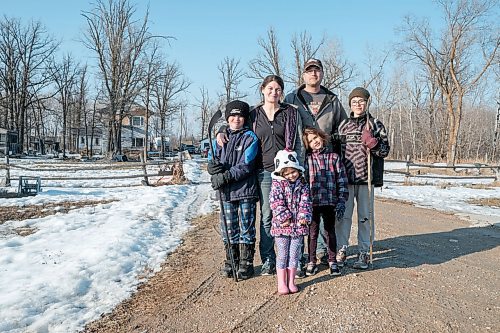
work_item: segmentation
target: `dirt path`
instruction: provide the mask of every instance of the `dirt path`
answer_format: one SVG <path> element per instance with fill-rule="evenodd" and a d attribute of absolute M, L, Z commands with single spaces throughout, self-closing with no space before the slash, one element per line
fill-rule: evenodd
<path fill-rule="evenodd" d="M 195 228 L 187 235 L 184 244 L 168 258 L 162 270 L 141 287 L 132 298 L 123 302 L 111 313 L 88 325 L 84 332 L 352 332 L 500 332 L 500 229 L 494 227 L 470 228 L 468 223 L 453 216 L 397 202 L 376 201 L 377 239 L 374 249 L 374 270 L 359 271 L 345 267 L 342 277 L 330 278 L 325 267 L 315 276 L 300 280 L 301 293 L 279 297 L 275 292 L 276 277 L 257 277 L 237 283 L 218 275 L 223 258 L 221 241 L 215 227 L 216 221 L 215 215 L 194 221 Z M 261 266 L 256 254 L 257 272 Z M 350 236 L 357 234 L 354 227 Z"/>

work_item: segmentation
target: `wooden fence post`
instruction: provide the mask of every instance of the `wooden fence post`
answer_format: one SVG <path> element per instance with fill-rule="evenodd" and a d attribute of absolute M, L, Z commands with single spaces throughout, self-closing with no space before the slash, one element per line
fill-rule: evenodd
<path fill-rule="evenodd" d="M 5 185 L 6 187 L 10 187 L 11 185 L 10 177 L 10 173 L 9 156 L 7 155 L 5 156 L 6 162 L 6 180 Z"/>
<path fill-rule="evenodd" d="M 410 155 L 406 155 L 406 168 L 405 181 L 405 185 L 409 185 L 410 181 Z"/>
<path fill-rule="evenodd" d="M 148 186 L 149 186 L 149 181 L 147 175 L 146 163 L 147 159 L 147 153 L 144 151 L 139 154 L 141 162 L 141 166 L 143 170 L 144 176 L 144 180 L 142 183 L 143 185 Z"/>

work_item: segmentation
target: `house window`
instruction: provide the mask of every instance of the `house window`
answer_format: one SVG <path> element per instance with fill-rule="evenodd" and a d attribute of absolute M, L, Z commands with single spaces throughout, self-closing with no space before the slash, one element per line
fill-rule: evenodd
<path fill-rule="evenodd" d="M 81 137 L 80 143 L 83 144 L 85 143 L 85 137 Z"/>
<path fill-rule="evenodd" d="M 132 138 L 132 147 L 143 147 L 144 143 L 144 138 Z"/>
<path fill-rule="evenodd" d="M 137 127 L 145 125 L 144 124 L 144 118 L 139 116 L 136 116 L 132 117 L 132 125 Z"/>
<path fill-rule="evenodd" d="M 100 143 L 99 142 L 99 138 L 95 138 L 95 145 L 99 145 Z"/>

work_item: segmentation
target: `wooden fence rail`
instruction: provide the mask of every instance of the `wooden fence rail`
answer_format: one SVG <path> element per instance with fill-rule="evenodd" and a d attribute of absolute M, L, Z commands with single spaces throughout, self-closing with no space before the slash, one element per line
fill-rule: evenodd
<path fill-rule="evenodd" d="M 171 161 L 165 161 L 162 163 L 158 161 L 143 163 L 138 162 L 134 162 L 128 163 L 129 162 L 98 166 L 93 166 L 89 165 L 84 167 L 48 168 L 32 168 L 18 165 L 14 164 L 0 163 L 0 169 L 18 169 L 27 171 L 42 172 L 59 171 L 57 172 L 78 171 L 93 171 L 112 170 L 116 169 L 120 170 L 136 169 L 141 168 L 147 166 L 157 165 L 157 166 L 177 163 L 173 160 Z"/>
<path fill-rule="evenodd" d="M 415 163 L 411 162 L 407 162 L 407 166 L 432 168 L 449 169 L 491 169 L 493 170 L 500 169 L 500 166 L 490 165 L 485 165 L 481 164 L 475 165 L 468 165 L 462 166 L 458 165 L 452 166 L 442 166 L 430 164 Z"/>
<path fill-rule="evenodd" d="M 110 176 L 88 177 L 40 177 L 43 181 L 47 180 L 94 180 L 125 179 L 135 178 L 154 177 L 159 177 L 163 176 L 158 173 L 153 173 L 155 174 L 142 174 L 130 175 Z M 11 178 L 11 180 L 19 180 L 19 178 Z"/>
<path fill-rule="evenodd" d="M 405 183 L 409 183 L 409 177 L 422 178 L 445 179 L 492 179 L 496 181 L 500 179 L 500 165 L 486 165 L 478 163 L 471 165 L 467 165 L 463 166 L 459 165 L 452 166 L 442 165 L 427 164 L 421 163 L 414 163 L 409 159 L 408 155 L 406 161 L 391 161 L 394 162 L 398 162 L 405 163 L 406 167 L 406 171 L 392 170 L 383 170 L 387 173 L 401 174 L 405 176 Z M 478 170 L 479 173 L 481 169 L 489 169 L 496 173 L 493 175 L 469 175 L 451 176 L 415 174 L 412 174 L 410 170 L 413 167 L 419 168 L 442 169 L 474 169 Z"/>
<path fill-rule="evenodd" d="M 39 177 L 44 181 L 60 181 L 99 180 L 143 178 L 148 182 L 148 177 L 162 177 L 167 175 L 171 175 L 171 170 L 175 163 L 179 163 L 178 159 L 164 161 L 166 160 L 158 160 L 145 162 L 126 162 L 99 166 L 82 164 L 82 166 L 58 168 L 54 163 L 54 168 L 39 168 L 22 166 L 10 163 L 8 157 L 6 157 L 5 163 L 0 163 L 0 170 L 2 169 L 6 170 L 5 175 L 5 186 L 11 186 L 11 180 L 15 180 L 19 181 L 23 175 L 12 176 L 11 171 L 15 170 L 33 172 L 66 172 L 89 171 L 116 170 L 116 171 L 125 170 L 135 170 L 143 173 L 124 175 L 74 177 Z M 158 173 L 147 173 L 147 166 L 158 166 L 159 168 Z"/>

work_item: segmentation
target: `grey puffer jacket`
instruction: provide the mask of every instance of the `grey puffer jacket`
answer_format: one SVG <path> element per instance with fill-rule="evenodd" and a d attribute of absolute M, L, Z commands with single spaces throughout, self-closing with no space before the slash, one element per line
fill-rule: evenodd
<path fill-rule="evenodd" d="M 347 115 L 337 95 L 332 92 L 322 85 L 321 89 L 326 95 L 320 108 L 320 111 L 315 115 L 313 115 L 302 96 L 301 92 L 305 87 L 305 83 L 297 89 L 286 96 L 284 102 L 296 106 L 301 116 L 302 124 L 303 128 L 310 127 L 318 128 L 328 134 L 331 138 L 328 148 L 339 155 L 341 152 L 340 142 L 338 132 L 338 127 L 343 120 L 347 119 Z"/>

